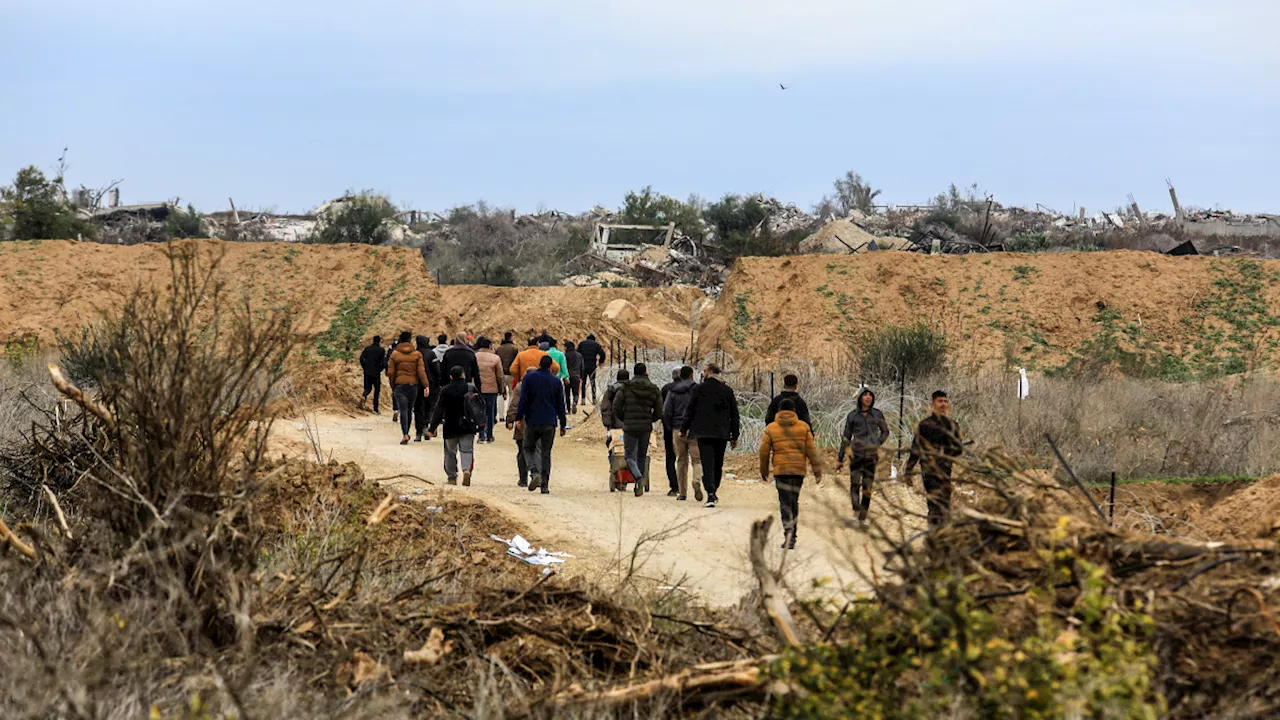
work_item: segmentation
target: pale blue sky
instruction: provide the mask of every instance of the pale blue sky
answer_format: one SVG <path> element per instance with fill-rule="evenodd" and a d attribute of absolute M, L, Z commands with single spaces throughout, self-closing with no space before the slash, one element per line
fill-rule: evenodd
<path fill-rule="evenodd" d="M 1168 209 L 1164 178 L 1173 179 L 1185 204 L 1280 212 L 1280 3 L 1275 0 L 549 0 L 346 0 L 0 0 L 0 176 L 32 163 L 49 168 L 64 146 L 70 147 L 69 184 L 99 185 L 121 177 L 125 203 L 181 197 L 205 211 L 224 209 L 229 195 L 241 206 L 302 212 L 350 188 L 377 188 L 403 206 L 438 210 L 479 199 L 528 211 L 543 206 L 572 211 L 619 203 L 625 191 L 647 185 L 678 197 L 759 191 L 808 207 L 847 169 L 857 170 L 896 203 L 921 202 L 951 183 L 977 183 L 1007 204 L 1113 209 L 1132 191 L 1145 209 Z"/>

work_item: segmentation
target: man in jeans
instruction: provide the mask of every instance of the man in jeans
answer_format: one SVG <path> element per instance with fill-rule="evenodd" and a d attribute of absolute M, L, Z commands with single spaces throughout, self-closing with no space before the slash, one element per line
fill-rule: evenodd
<path fill-rule="evenodd" d="M 403 436 L 400 445 L 406 445 L 410 442 L 409 430 L 413 417 L 414 406 L 418 396 L 429 385 L 423 355 L 415 349 L 412 332 L 401 332 L 399 343 L 388 361 L 387 374 L 393 390 L 393 396 Z"/>
<path fill-rule="evenodd" d="M 380 414 L 381 376 L 386 369 L 387 355 L 386 349 L 381 346 L 382 338 L 379 336 L 374 336 L 370 345 L 363 350 L 359 360 L 364 377 L 363 392 L 360 408 L 363 410 L 371 392 L 373 396 L 372 410 L 374 414 Z"/>
<path fill-rule="evenodd" d="M 649 380 L 646 363 L 638 363 L 634 366 L 632 379 L 621 386 L 615 396 L 613 409 L 615 420 L 621 424 L 624 432 L 624 448 L 627 464 L 637 484 L 637 488 L 641 488 L 643 479 L 648 477 L 648 450 L 654 422 L 661 420 L 663 411 L 660 389 Z"/>
<path fill-rule="evenodd" d="M 888 425 L 881 411 L 874 407 L 875 395 L 869 388 L 863 388 L 858 395 L 857 408 L 846 417 L 837 459 L 836 471 L 842 471 L 846 449 L 850 449 L 850 496 L 858 527 L 865 527 L 871 500 L 871 494 L 878 464 L 880 448 L 889 437 Z"/>
<path fill-rule="evenodd" d="M 523 444 L 530 476 L 528 487 L 530 492 L 540 488 L 543 495 L 549 493 L 551 466 L 551 455 L 558 423 L 560 436 L 565 436 L 567 423 L 563 383 L 551 372 L 554 362 L 548 354 L 540 359 L 538 369 L 525 375 L 522 385 L 516 416 L 517 425 L 522 424 L 524 433 Z"/>
<path fill-rule="evenodd" d="M 450 382 L 441 390 L 431 421 L 429 436 L 433 438 L 443 421 L 444 427 L 444 468 L 449 485 L 456 485 L 459 470 L 458 457 L 460 453 L 463 478 L 462 486 L 470 486 L 474 464 L 474 440 L 478 428 L 466 417 L 466 396 L 476 391 L 475 386 L 468 384 L 463 366 L 454 366 L 449 371 Z"/>
<path fill-rule="evenodd" d="M 679 431 L 689 408 L 693 390 L 697 387 L 697 383 L 693 380 L 694 370 L 691 366 L 684 366 L 679 371 L 679 381 L 670 388 L 665 399 L 663 420 L 664 426 L 671 428 L 678 489 L 677 501 L 687 500 L 690 474 L 694 474 L 693 483 L 695 500 L 700 502 L 704 499 L 700 474 L 701 462 L 697 442 Z"/>
<path fill-rule="evenodd" d="M 487 414 L 487 424 L 480 432 L 480 442 L 494 443 L 494 431 L 497 421 L 497 402 L 500 393 L 505 399 L 507 391 L 501 357 L 492 350 L 492 341 L 486 337 L 481 337 L 477 342 L 476 360 L 479 370 L 479 380 L 473 383 L 478 386 L 486 404 Z"/>

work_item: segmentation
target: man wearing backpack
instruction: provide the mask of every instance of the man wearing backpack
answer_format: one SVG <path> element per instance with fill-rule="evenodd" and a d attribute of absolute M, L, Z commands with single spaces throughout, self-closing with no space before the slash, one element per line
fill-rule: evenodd
<path fill-rule="evenodd" d="M 432 419 L 429 436 L 434 438 L 440 425 L 444 423 L 444 468 L 449 485 L 456 485 L 459 466 L 459 453 L 463 470 L 462 486 L 470 486 L 474 461 L 474 443 L 476 434 L 485 421 L 487 411 L 484 401 L 476 387 L 467 382 L 463 367 L 455 366 L 449 369 L 450 382 L 441 391 Z"/>
<path fill-rule="evenodd" d="M 616 422 L 622 425 L 624 432 L 624 451 L 628 468 L 638 484 L 648 478 L 648 451 L 654 423 L 662 419 L 663 405 L 659 388 L 648 378 L 646 363 L 637 363 L 634 367 L 634 376 L 617 391 L 613 403 L 613 413 Z"/>
<path fill-rule="evenodd" d="M 363 394 L 359 409 L 363 410 L 370 394 L 373 394 L 372 413 L 380 414 L 379 408 L 381 392 L 381 375 L 386 370 L 387 353 L 381 344 L 381 336 L 374 336 L 370 345 L 363 350 L 359 360 L 364 377 Z"/>

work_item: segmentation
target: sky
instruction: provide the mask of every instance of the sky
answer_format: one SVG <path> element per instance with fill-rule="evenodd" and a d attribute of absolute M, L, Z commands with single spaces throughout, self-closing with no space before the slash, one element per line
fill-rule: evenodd
<path fill-rule="evenodd" d="M 808 209 L 849 169 L 858 172 L 892 204 L 922 203 L 951 184 L 976 185 L 1005 204 L 1092 212 L 1117 208 L 1131 192 L 1144 209 L 1170 210 L 1166 180 L 1172 180 L 1184 205 L 1280 213 L 1280 42 L 1280 3 L 1266 0 L 383 0 L 0 0 L 0 179 L 31 163 L 48 170 L 67 147 L 68 185 L 99 187 L 120 178 L 123 203 L 180 199 L 205 212 L 237 207 L 301 213 L 349 190 L 373 189 L 405 208 L 437 211 L 479 200 L 524 211 L 618 206 L 626 192 L 646 186 L 678 198 L 761 192 Z"/>

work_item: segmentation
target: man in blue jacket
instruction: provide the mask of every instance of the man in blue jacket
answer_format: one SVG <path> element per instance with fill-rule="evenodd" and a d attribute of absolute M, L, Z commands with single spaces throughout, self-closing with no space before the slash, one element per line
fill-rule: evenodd
<path fill-rule="evenodd" d="M 528 488 L 531 492 L 540 486 L 542 494 L 548 494 L 551 468 L 551 453 L 555 438 L 557 423 L 561 437 L 566 434 L 567 420 L 563 382 L 551 372 L 553 361 L 549 355 L 541 358 L 538 370 L 526 374 L 521 384 L 520 397 L 516 415 L 516 423 L 523 426 L 524 434 L 523 445 L 530 476 Z"/>

